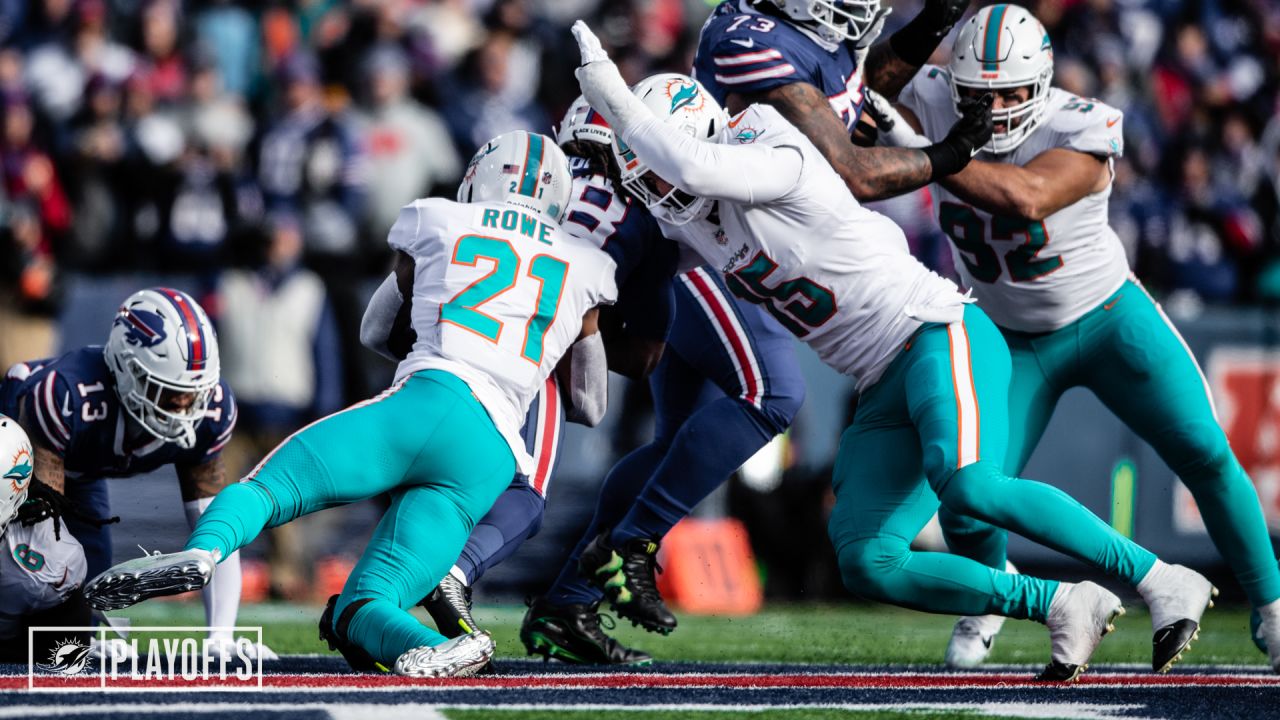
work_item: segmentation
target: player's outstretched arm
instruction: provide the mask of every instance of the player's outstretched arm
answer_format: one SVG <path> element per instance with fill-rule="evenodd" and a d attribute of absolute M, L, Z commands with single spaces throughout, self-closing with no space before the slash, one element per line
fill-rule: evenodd
<path fill-rule="evenodd" d="M 1087 153 L 1061 148 L 1053 148 L 1042 153 L 1023 166 L 1010 163 L 972 162 L 962 172 L 944 179 L 941 184 L 966 202 L 994 214 L 1015 216 L 1033 221 L 1039 221 L 1095 192 L 1105 189 L 1110 180 L 1110 169 L 1105 159 Z"/>
<path fill-rule="evenodd" d="M 41 445 L 37 440 L 33 445 L 34 452 L 33 475 L 50 488 L 60 494 L 65 494 L 65 468 L 63 459 L 52 450 Z"/>
<path fill-rule="evenodd" d="M 894 99 L 925 63 L 962 16 L 969 4 L 969 0 L 926 0 L 924 7 L 919 14 L 887 40 L 873 45 L 866 59 L 864 71 L 864 83 L 886 98 Z"/>
<path fill-rule="evenodd" d="M 583 64 L 576 72 L 584 97 L 590 105 L 604 116 L 614 130 L 661 179 L 695 196 L 745 203 L 768 202 L 788 192 L 799 179 L 802 163 L 799 152 L 792 148 L 775 148 L 761 145 L 731 146 L 698 140 L 659 120 L 632 93 L 590 29 L 580 20 L 572 28 L 578 41 Z"/>

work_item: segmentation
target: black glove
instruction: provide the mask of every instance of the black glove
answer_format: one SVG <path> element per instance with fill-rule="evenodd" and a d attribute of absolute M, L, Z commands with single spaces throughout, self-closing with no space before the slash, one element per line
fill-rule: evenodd
<path fill-rule="evenodd" d="M 889 39 L 890 46 L 898 57 L 909 64 L 918 67 L 923 66 L 935 50 L 968 8 L 969 0 L 926 0 L 924 7 L 918 15 Z"/>
<path fill-rule="evenodd" d="M 988 142 L 992 136 L 994 127 L 992 116 L 993 97 L 989 92 L 979 97 L 962 99 L 959 105 L 961 116 L 943 141 L 922 149 L 931 161 L 932 170 L 931 181 L 958 172 L 964 168 L 976 152 Z"/>

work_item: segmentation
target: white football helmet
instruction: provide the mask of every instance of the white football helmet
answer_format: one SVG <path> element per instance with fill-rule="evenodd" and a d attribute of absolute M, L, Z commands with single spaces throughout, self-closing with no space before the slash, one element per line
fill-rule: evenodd
<path fill-rule="evenodd" d="M 1053 54 L 1049 36 L 1043 25 L 1027 10 L 1016 5 L 999 4 L 980 9 L 960 30 L 954 45 L 949 69 L 953 101 L 959 104 L 962 88 L 986 90 L 1028 86 L 1032 89 L 1028 100 L 1016 106 L 992 111 L 994 123 L 1005 124 L 1005 130 L 994 133 L 984 149 L 995 154 L 1008 153 L 1017 148 L 1044 119 L 1053 71 Z"/>
<path fill-rule="evenodd" d="M 156 287 L 137 292 L 127 298 L 118 310 L 104 349 L 105 359 L 115 378 L 117 392 L 127 413 L 153 436 L 187 449 L 194 446 L 196 428 L 203 419 L 210 400 L 219 381 L 220 367 L 217 339 L 212 325 L 202 308 L 187 294 L 170 288 Z M 189 393 L 191 401 L 183 407 L 180 399 Z"/>
<path fill-rule="evenodd" d="M 856 41 L 874 25 L 881 6 L 880 0 L 768 0 L 783 11 L 795 23 L 813 25 L 821 37 L 830 42 Z"/>
<path fill-rule="evenodd" d="M 649 109 L 653 114 L 666 123 L 701 141 L 714 141 L 729 121 L 726 113 L 700 83 L 691 77 L 675 73 L 661 73 L 642 80 L 632 88 L 633 92 Z M 710 199 L 694 197 L 676 187 L 661 196 L 644 178 L 651 169 L 618 137 L 614 146 L 622 182 L 627 191 L 646 205 L 659 219 L 674 225 L 681 225 L 706 216 L 712 206 Z"/>
<path fill-rule="evenodd" d="M 579 95 L 564 116 L 556 132 L 556 142 L 560 145 L 575 141 L 587 141 L 612 146 L 615 134 L 603 116 L 593 110 L 583 96 Z"/>
<path fill-rule="evenodd" d="M 570 201 L 572 178 L 567 159 L 556 143 L 544 135 L 522 131 L 514 131 L 495 137 L 480 148 L 470 161 L 457 192 L 457 200 L 464 203 L 481 202 L 501 202 L 548 216 L 558 223 L 562 218 Z"/>
<path fill-rule="evenodd" d="M 4 472 L 0 480 L 0 536 L 3 536 L 7 526 L 17 514 L 19 508 L 26 501 L 33 470 L 33 456 L 32 447 L 28 437 L 17 421 L 0 413 L 0 471 Z"/>

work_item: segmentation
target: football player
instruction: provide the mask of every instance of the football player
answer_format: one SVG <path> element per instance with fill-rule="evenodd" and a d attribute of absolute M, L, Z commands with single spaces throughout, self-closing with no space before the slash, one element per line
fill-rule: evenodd
<path fill-rule="evenodd" d="M 644 199 L 660 222 L 705 216 L 715 202 L 728 243 L 712 242 L 697 234 L 681 237 L 724 273 L 736 290 L 770 308 L 832 368 L 856 378 L 860 400 L 853 424 L 844 432 L 834 471 L 835 502 L 829 528 L 846 586 L 861 595 L 919 610 L 970 615 L 997 614 L 1041 621 L 1051 630 L 1052 655 L 1040 679 L 1070 681 L 1084 671 L 1095 648 L 1123 610 L 1118 597 L 1092 582 L 1066 583 L 1007 573 L 957 555 L 911 551 L 910 543 L 939 506 L 1004 527 L 1117 576 L 1137 588 L 1156 617 L 1169 619 L 1164 631 L 1190 642 L 1216 589 L 1197 572 L 1168 564 L 1121 535 L 1057 488 L 1002 473 L 1007 434 L 1008 351 L 996 326 L 950 282 L 932 273 L 910 255 L 903 233 L 891 221 L 860 206 L 811 142 L 772 107 L 757 103 L 730 119 L 694 81 L 674 88 L 661 76 L 638 83 L 633 95 L 591 31 L 580 21 L 574 27 L 584 62 L 577 72 L 585 97 L 614 127 L 627 164 L 640 169 Z M 950 136 L 968 139 L 976 149 L 989 139 L 992 127 L 963 111 Z M 990 105 L 989 95 L 968 103 Z"/>
<path fill-rule="evenodd" d="M 1123 152 L 1123 113 L 1095 99 L 1076 97 L 1052 86 L 1053 56 L 1047 32 L 1031 13 L 1019 6 L 1000 4 L 983 8 L 959 31 L 949 66 L 926 68 L 899 96 L 905 123 L 885 104 L 873 101 L 877 124 L 900 142 L 925 142 L 945 134 L 960 102 L 979 93 L 995 93 L 995 132 L 974 163 L 939 184 L 934 205 L 941 229 L 951 237 L 958 272 L 1005 337 L 1013 359 L 1008 453 L 1003 469 L 1011 476 L 1021 472 L 1044 432 L 1059 397 L 1071 387 L 1085 386 L 1151 445 L 1192 492 L 1212 538 L 1260 613 L 1273 667 L 1280 668 L 1280 578 L 1257 494 L 1218 423 L 1208 387 L 1193 355 L 1161 309 L 1130 271 L 1123 247 L 1107 221 L 1113 159 Z M 954 550 L 996 568 L 1005 562 L 1006 532 L 987 524 L 942 510 L 941 521 Z M 950 666 L 971 667 L 983 661 L 1003 620 L 1000 616 L 960 618 L 945 656 Z M 1156 669 L 1169 653 L 1156 636 Z"/>
<path fill-rule="evenodd" d="M 565 156 L 548 137 L 521 131 L 496 137 L 474 155 L 458 191 L 458 202 L 424 198 L 404 207 L 387 240 L 396 253 L 396 291 L 403 300 L 392 322 L 412 329 L 413 348 L 398 367 L 394 384 L 381 394 L 311 424 L 284 441 L 241 482 L 223 490 L 197 524 L 184 551 L 138 559 L 114 567 L 86 584 L 85 596 L 94 607 L 110 609 L 208 584 L 219 562 L 265 529 L 318 510 L 390 492 L 391 504 L 333 608 L 333 635 L 351 651 L 364 653 L 362 660 L 414 677 L 466 676 L 487 664 L 495 646 L 487 632 L 477 631 L 447 639 L 406 612 L 437 585 L 456 561 L 471 530 L 520 470 L 527 475 L 536 471 L 519 432 L 530 401 L 576 340 L 595 345 L 596 306 L 615 301 L 614 261 L 595 244 L 572 237 L 558 227 L 569 202 L 571 176 Z"/>
<path fill-rule="evenodd" d="M 651 631 L 668 634 L 678 623 L 656 589 L 656 555 L 667 532 L 751 456 L 789 426 L 803 401 L 804 387 L 792 338 L 765 311 L 732 295 L 717 272 L 696 262 L 674 282 L 675 314 L 661 359 L 649 380 L 657 414 L 654 440 L 621 459 L 608 473 L 600 490 L 593 518 L 550 589 L 530 605 L 520 632 L 527 651 L 575 663 L 634 664 L 650 662 L 650 655 L 620 645 L 601 630 L 598 607 L 605 593 L 590 581 L 605 566 L 619 573 L 610 600 L 614 611 Z M 602 242 L 616 232 L 624 239 L 627 231 L 662 235 L 647 211 L 627 193 L 628 175 L 612 155 L 613 134 L 602 121 L 594 121 L 576 134 L 578 151 L 590 158 L 591 172 L 578 179 L 583 191 L 567 225 L 571 232 L 589 231 Z M 643 226 L 595 227 L 601 214 L 649 218 Z M 650 311 L 623 298 L 620 308 L 645 313 Z M 599 117 L 586 105 L 585 118 Z"/>
<path fill-rule="evenodd" d="M 25 662 L 29 657 L 27 628 L 33 626 L 88 626 L 91 614 L 79 590 L 86 573 L 85 553 L 70 532 L 59 526 L 60 518 L 56 516 L 22 521 L 18 513 L 28 499 L 33 469 L 32 447 L 26 434 L 16 420 L 0 414 L 0 526 L 6 551 L 0 559 L 0 617 L 0 662 Z M 37 645 L 29 656 L 42 659 L 51 648 L 49 644 L 63 639 L 65 635 L 40 634 L 36 636 Z M 79 638 L 88 647 L 89 637 Z"/>
<path fill-rule="evenodd" d="M 232 435 L 237 408 L 229 387 L 220 380 L 217 335 L 203 309 L 187 293 L 159 286 L 131 294 L 118 309 L 105 346 L 86 346 L 58 357 L 21 363 L 10 368 L 0 388 L 0 412 L 17 419 L 34 442 L 34 483 L 66 497 L 68 529 L 83 547 L 90 576 L 111 566 L 111 536 L 105 519 L 110 513 L 107 478 L 131 478 L 172 464 L 177 474 L 186 518 L 191 527 L 227 481 L 220 453 Z M 238 553 L 227 556 L 225 572 L 203 594 L 206 622 L 211 627 L 234 627 L 240 599 L 241 583 Z M 234 641 L 229 630 L 210 633 L 218 651 L 234 655 Z M 275 657 L 264 647 L 265 657 Z"/>
<path fill-rule="evenodd" d="M 967 8 L 969 0 L 926 0 L 920 13 L 885 42 L 876 43 L 889 10 L 881 8 L 881 0 L 723 0 L 702 27 L 694 65 L 694 76 L 708 89 L 719 104 L 735 114 L 754 102 L 772 105 L 817 147 L 860 202 L 903 194 L 960 170 L 968 160 L 962 139 L 948 139 L 917 149 L 854 146 L 849 139 L 859 121 L 865 84 L 887 98 L 895 97 L 942 41 Z"/>

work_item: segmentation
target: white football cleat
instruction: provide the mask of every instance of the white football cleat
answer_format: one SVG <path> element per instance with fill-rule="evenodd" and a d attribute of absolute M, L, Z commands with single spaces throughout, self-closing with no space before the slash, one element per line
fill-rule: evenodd
<path fill-rule="evenodd" d="M 1170 565 L 1158 560 L 1138 585 L 1137 589 L 1148 606 L 1152 617 L 1153 635 L 1152 669 L 1164 674 L 1179 660 L 1194 640 L 1198 639 L 1200 621 L 1205 610 L 1213 606 L 1213 599 L 1219 592 L 1203 575 L 1181 565 Z"/>
<path fill-rule="evenodd" d="M 126 608 L 149 598 L 178 594 L 202 588 L 211 580 L 218 561 L 214 553 L 205 550 L 194 549 L 168 554 L 156 553 L 115 565 L 91 580 L 84 587 L 84 595 L 91 608 L 104 611 Z"/>
<path fill-rule="evenodd" d="M 1275 672 L 1280 673 L 1280 599 L 1258 609 L 1257 613 L 1260 617 L 1261 621 L 1256 630 L 1255 638 L 1268 654 L 1270 665 Z"/>
<path fill-rule="evenodd" d="M 994 640 L 1007 618 L 999 615 L 986 615 L 982 616 L 965 616 L 958 618 L 946 651 L 945 660 L 946 667 L 956 669 L 970 669 L 980 666 L 987 658 L 993 646 Z M 1012 562 L 1005 561 L 1005 573 L 1016 574 L 1017 569 Z"/>
<path fill-rule="evenodd" d="M 465 677 L 473 675 L 490 662 L 495 650 L 495 645 L 488 631 L 480 630 L 464 635 L 435 646 L 423 646 L 411 649 L 400 655 L 394 663 L 394 672 L 399 675 L 414 677 Z"/>
<path fill-rule="evenodd" d="M 1114 620 L 1125 613 L 1119 597 L 1094 583 L 1088 581 L 1079 583 L 1061 583 L 1052 600 L 1046 623 L 1051 633 L 1051 661 L 1036 679 L 1044 681 L 1073 682 L 1087 669 L 1090 658 L 1104 635 L 1114 630 Z"/>

